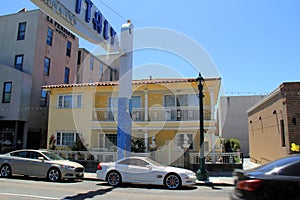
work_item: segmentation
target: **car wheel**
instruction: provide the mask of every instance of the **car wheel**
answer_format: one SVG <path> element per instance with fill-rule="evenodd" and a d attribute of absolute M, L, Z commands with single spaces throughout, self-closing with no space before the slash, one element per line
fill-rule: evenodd
<path fill-rule="evenodd" d="M 47 179 L 52 182 L 56 182 L 60 181 L 61 177 L 61 175 L 60 171 L 56 168 L 52 168 L 48 171 L 47 175 Z"/>
<path fill-rule="evenodd" d="M 176 189 L 180 187 L 181 185 L 181 180 L 179 176 L 175 174 L 168 174 L 165 178 L 165 185 L 170 189 Z"/>
<path fill-rule="evenodd" d="M 12 174 L 11 167 L 9 165 L 5 164 L 3 166 L 2 164 L 0 171 L 1 173 L 1 177 L 10 177 Z"/>
<path fill-rule="evenodd" d="M 108 173 L 107 176 L 107 181 L 109 184 L 109 185 L 113 186 L 117 186 L 121 184 L 122 180 L 122 178 L 120 174 L 116 171 L 112 171 Z"/>

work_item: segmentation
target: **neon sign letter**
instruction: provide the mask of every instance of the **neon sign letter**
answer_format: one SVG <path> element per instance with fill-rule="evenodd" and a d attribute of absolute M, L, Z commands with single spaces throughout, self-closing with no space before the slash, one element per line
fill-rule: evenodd
<path fill-rule="evenodd" d="M 86 12 L 86 19 L 85 17 L 86 22 L 90 23 L 88 22 L 90 22 L 91 14 L 91 9 L 93 5 L 93 4 L 91 0 L 86 0 L 87 7 Z"/>

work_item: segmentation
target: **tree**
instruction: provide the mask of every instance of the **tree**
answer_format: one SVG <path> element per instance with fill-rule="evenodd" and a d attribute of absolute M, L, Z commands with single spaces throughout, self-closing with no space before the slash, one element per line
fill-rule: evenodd
<path fill-rule="evenodd" d="M 224 147 L 224 151 L 227 152 L 238 152 L 240 149 L 240 144 L 239 140 L 235 139 L 228 139 L 223 141 Z"/>
<path fill-rule="evenodd" d="M 145 152 L 146 147 L 145 146 L 144 140 L 136 139 L 137 140 L 132 140 L 132 146 L 131 148 L 132 152 L 139 153 Z"/>
<path fill-rule="evenodd" d="M 51 135 L 49 142 L 49 149 L 51 150 L 55 150 L 56 146 L 55 144 L 56 142 L 55 136 L 53 135 Z"/>

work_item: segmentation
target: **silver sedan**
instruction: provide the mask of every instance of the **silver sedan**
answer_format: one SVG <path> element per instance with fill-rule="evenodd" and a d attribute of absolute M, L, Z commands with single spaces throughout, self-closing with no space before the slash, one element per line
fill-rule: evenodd
<path fill-rule="evenodd" d="M 70 179 L 83 178 L 84 174 L 84 168 L 81 164 L 74 162 L 66 160 L 54 153 L 46 150 L 17 150 L 1 155 L 0 156 L 0 173 L 1 177 L 9 177 L 15 174 L 46 178 L 50 181 L 53 182 L 59 181 L 63 179 Z"/>

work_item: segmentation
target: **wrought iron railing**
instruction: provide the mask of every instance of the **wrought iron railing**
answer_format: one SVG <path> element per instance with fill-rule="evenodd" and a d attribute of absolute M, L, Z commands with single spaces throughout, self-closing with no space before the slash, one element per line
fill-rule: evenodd
<path fill-rule="evenodd" d="M 230 153 L 205 153 L 205 161 L 206 163 L 221 164 L 238 164 L 243 162 L 243 158 L 240 152 L 232 152 Z M 199 164 L 199 153 L 191 153 L 189 154 L 190 158 L 190 163 L 193 164 Z"/>

